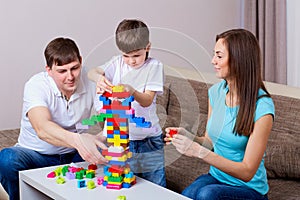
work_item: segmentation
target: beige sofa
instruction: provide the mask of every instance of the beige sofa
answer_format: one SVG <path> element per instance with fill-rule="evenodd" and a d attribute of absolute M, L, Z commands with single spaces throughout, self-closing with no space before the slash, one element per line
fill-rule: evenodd
<path fill-rule="evenodd" d="M 269 140 L 266 152 L 265 163 L 269 179 L 270 190 L 269 193 L 269 199 L 274 200 L 285 200 L 300 199 L 300 99 L 300 89 L 278 84 L 266 83 L 267 88 L 272 95 L 275 103 L 276 113 L 274 125 Z M 160 122 L 163 127 L 174 126 L 182 126 L 199 135 L 204 133 L 207 117 L 207 91 L 210 86 L 218 81 L 213 74 L 201 73 L 196 70 L 188 70 L 181 68 L 177 68 L 165 67 L 166 78 L 164 95 L 158 97 L 158 114 L 160 118 Z M 200 160 L 194 158 L 190 158 L 179 154 L 172 145 L 165 146 L 166 164 L 167 187 L 179 193 L 195 179 L 201 174 L 208 172 L 209 166 Z M 9 130 L 0 131 L 0 149 L 14 144 L 17 140 L 19 129 Z M 7 199 L 7 194 L 0 189 L 0 200 Z"/>

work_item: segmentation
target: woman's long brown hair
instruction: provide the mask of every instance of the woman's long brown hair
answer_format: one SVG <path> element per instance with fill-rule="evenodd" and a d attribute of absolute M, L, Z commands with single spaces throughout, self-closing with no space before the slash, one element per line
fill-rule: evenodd
<path fill-rule="evenodd" d="M 234 78 L 235 87 L 237 91 L 239 106 L 236 122 L 233 132 L 242 135 L 248 136 L 252 133 L 254 126 L 254 118 L 257 99 L 265 96 L 270 97 L 270 95 L 266 89 L 261 76 L 261 53 L 260 49 L 259 44 L 256 38 L 251 32 L 244 29 L 233 29 L 222 33 L 216 36 L 216 42 L 220 39 L 224 39 L 224 43 L 228 50 L 229 54 L 229 69 L 230 77 Z M 261 87 L 267 94 L 259 97 L 258 96 L 258 92 Z"/>

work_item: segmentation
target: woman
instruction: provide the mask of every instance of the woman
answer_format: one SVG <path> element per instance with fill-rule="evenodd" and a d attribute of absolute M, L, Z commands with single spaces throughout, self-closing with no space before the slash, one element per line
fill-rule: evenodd
<path fill-rule="evenodd" d="M 203 160 L 210 165 L 209 173 L 199 177 L 189 186 L 183 191 L 183 195 L 199 200 L 204 199 L 268 199 L 267 195 L 268 189 L 266 170 L 264 166 L 264 155 L 269 135 L 271 131 L 275 111 L 273 102 L 263 83 L 261 76 L 261 57 L 260 48 L 257 40 L 251 32 L 243 29 L 233 29 L 217 35 L 212 62 L 214 66 L 217 78 L 224 79 L 210 88 L 208 92 L 209 99 L 208 118 L 205 135 L 204 137 L 197 137 L 191 141 L 191 134 L 183 128 L 167 128 L 165 141 L 169 141 L 169 132 L 173 129 L 177 129 L 179 134 L 173 136 L 172 143 L 180 153 Z M 208 150 L 208 146 L 212 147 L 214 151 Z"/>

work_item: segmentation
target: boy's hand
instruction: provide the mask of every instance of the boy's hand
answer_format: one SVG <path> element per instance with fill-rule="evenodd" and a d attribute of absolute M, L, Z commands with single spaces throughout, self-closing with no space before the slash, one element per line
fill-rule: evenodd
<path fill-rule="evenodd" d="M 105 76 L 101 75 L 100 76 L 100 77 L 97 82 L 97 85 L 96 90 L 97 94 L 101 94 L 101 95 L 106 91 L 110 93 L 112 93 L 112 89 L 113 85 Z"/>
<path fill-rule="evenodd" d="M 125 91 L 130 93 L 130 95 L 133 95 L 136 90 L 131 86 L 127 84 L 121 84 L 119 85 L 123 85 L 125 89 Z"/>

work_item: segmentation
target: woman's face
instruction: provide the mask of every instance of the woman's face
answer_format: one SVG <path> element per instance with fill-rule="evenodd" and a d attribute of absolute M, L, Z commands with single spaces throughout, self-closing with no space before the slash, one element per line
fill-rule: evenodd
<path fill-rule="evenodd" d="M 229 78 L 229 53 L 227 47 L 225 46 L 224 39 L 221 38 L 216 42 L 214 50 L 214 55 L 211 62 L 214 66 L 214 69 L 216 73 L 216 77 L 221 79 L 225 79 Z"/>

